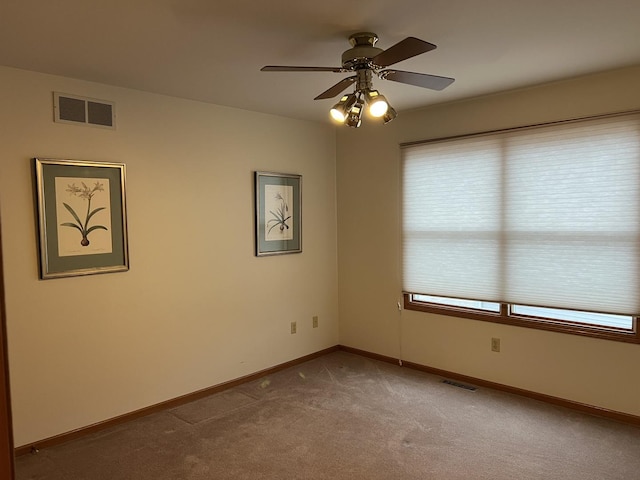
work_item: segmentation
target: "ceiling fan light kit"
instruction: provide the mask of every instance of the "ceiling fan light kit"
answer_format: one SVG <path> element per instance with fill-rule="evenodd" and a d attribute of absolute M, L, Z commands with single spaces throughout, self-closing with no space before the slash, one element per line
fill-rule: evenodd
<path fill-rule="evenodd" d="M 336 105 L 334 105 L 330 111 L 330 114 L 333 119 L 341 123 L 345 121 L 349 112 L 358 99 L 355 93 L 353 93 L 348 95 L 344 95 Z"/>
<path fill-rule="evenodd" d="M 388 109 L 389 105 L 385 97 L 376 90 L 370 90 L 366 92 L 366 96 L 365 98 L 368 105 L 370 114 L 374 117 L 380 117 L 384 115 Z"/>
<path fill-rule="evenodd" d="M 341 97 L 340 101 L 331 108 L 330 115 L 337 122 L 356 128 L 361 124 L 363 105 L 367 105 L 370 116 L 382 119 L 384 125 L 396 118 L 397 112 L 389 104 L 385 97 L 372 87 L 373 74 L 382 80 L 388 80 L 434 90 L 441 90 L 454 82 L 454 78 L 388 69 L 381 70 L 391 65 L 415 56 L 435 49 L 437 45 L 412 37 L 408 37 L 385 50 L 375 47 L 379 36 L 370 32 L 360 32 L 349 36 L 349 42 L 353 46 L 342 54 L 342 67 L 275 66 L 265 66 L 260 70 L 275 72 L 332 72 L 337 73 L 356 72 L 351 76 L 343 79 L 318 96 L 314 100 L 334 98 L 355 83 L 354 91 Z"/>
<path fill-rule="evenodd" d="M 382 117 L 383 119 L 383 123 L 386 124 L 388 123 L 397 117 L 397 113 L 396 110 L 391 107 L 389 107 L 386 112 Z"/>
<path fill-rule="evenodd" d="M 344 122 L 347 126 L 356 128 L 360 126 L 361 122 L 362 107 L 362 103 L 358 100 L 351 108 L 349 111 L 345 121 Z"/>

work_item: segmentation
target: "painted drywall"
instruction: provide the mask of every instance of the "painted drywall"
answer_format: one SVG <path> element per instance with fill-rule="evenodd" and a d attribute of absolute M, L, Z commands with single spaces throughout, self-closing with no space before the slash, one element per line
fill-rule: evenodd
<path fill-rule="evenodd" d="M 338 161 L 337 165 L 340 341 L 345 345 L 441 369 L 634 415 L 640 415 L 640 384 L 634 381 L 640 361 L 640 345 L 629 344 L 410 311 L 399 311 L 396 303 L 401 301 L 400 198 L 400 143 L 525 125 L 640 108 L 640 67 L 635 67 L 423 109 L 419 111 L 403 112 L 390 124 L 383 126 L 364 121 L 361 129 L 343 129 L 338 132 Z M 501 353 L 490 352 L 490 337 L 501 337 Z"/>
<path fill-rule="evenodd" d="M 335 169 L 335 130 L 329 126 L 1 67 L 0 72 L 0 193 L 14 430 L 16 447 L 79 428 L 236 378 L 333 346 L 338 343 Z M 130 266 L 127 272 L 39 281 L 32 157 L 43 157 L 126 163 Z M 303 253 L 258 258 L 254 256 L 253 172 L 259 170 L 302 174 Z M 52 94 L 56 91 L 116 102 L 117 130 L 53 123 Z M 297 335 L 289 334 L 291 321 L 297 321 Z M 319 316 L 319 328 L 312 328 L 312 316 Z"/>

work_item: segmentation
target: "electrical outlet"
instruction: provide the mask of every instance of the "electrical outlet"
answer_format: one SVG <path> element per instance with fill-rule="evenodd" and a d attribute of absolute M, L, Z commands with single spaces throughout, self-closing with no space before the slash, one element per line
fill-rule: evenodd
<path fill-rule="evenodd" d="M 313 328 L 318 328 L 318 316 L 313 316 L 312 320 L 312 324 Z"/>
<path fill-rule="evenodd" d="M 492 338 L 491 341 L 491 351 L 496 352 L 500 352 L 500 338 Z"/>
<path fill-rule="evenodd" d="M 297 322 L 293 321 L 295 322 L 291 322 L 291 334 L 296 334 L 297 332 Z"/>

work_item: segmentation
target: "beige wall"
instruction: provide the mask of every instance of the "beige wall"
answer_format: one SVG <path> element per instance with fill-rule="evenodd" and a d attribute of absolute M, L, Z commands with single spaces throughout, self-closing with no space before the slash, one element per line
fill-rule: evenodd
<path fill-rule="evenodd" d="M 327 348 L 338 343 L 335 171 L 335 130 L 328 126 L 0 67 L 0 199 L 5 267 L 8 332 L 16 446 L 40 440 L 242 376 Z M 38 272 L 31 160 L 34 156 L 120 162 L 127 165 L 127 198 L 131 268 L 129 272 L 40 281 Z M 303 253 L 259 258 L 253 256 L 253 176 L 255 169 L 303 174 Z M 54 123 L 51 118 L 53 90 L 117 102 L 117 131 Z M 290 335 L 290 321 L 298 321 L 298 334 Z M 320 327 L 312 330 L 313 315 L 319 315 Z"/>
<path fill-rule="evenodd" d="M 365 122 L 359 130 L 341 129 L 338 133 L 338 161 L 337 165 L 340 342 L 345 345 L 450 371 L 622 412 L 640 415 L 640 383 L 635 381 L 640 360 L 640 346 L 450 317 L 398 310 L 397 302 L 401 301 L 400 240 L 400 143 L 640 108 L 640 66 L 532 88 L 436 106 L 419 111 L 401 112 L 395 121 L 383 127 Z M 491 353 L 490 337 L 501 337 L 502 353 Z"/>
<path fill-rule="evenodd" d="M 400 258 L 400 176 L 398 143 L 594 114 L 640 108 L 640 67 L 400 114 L 396 120 L 383 128 L 366 123 L 359 129 L 338 129 L 337 146 L 333 127 L 0 67 L 0 201 L 5 259 L 8 329 L 16 447 L 53 436 L 254 372 L 339 343 L 377 353 L 640 416 L 640 384 L 635 382 L 640 346 L 399 310 L 396 305 L 401 299 Z M 38 280 L 35 217 L 30 158 L 36 156 L 122 162 L 127 165 L 127 190 L 131 268 L 130 272 L 42 281 Z M 303 254 L 258 258 L 253 256 L 252 174 L 255 169 L 303 174 Z M 116 131 L 52 123 L 52 90 L 116 101 L 119 127 Z M 494 335 L 502 338 L 502 353 L 490 353 L 489 341 Z M 320 329 L 311 329 L 311 316 L 320 316 Z M 289 323 L 297 320 L 299 333 L 290 336 Z"/>

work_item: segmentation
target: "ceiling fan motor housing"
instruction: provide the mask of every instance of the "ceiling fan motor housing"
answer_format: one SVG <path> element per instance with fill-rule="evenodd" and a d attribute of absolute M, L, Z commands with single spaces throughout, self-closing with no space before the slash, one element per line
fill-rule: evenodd
<path fill-rule="evenodd" d="M 350 36 L 349 41 L 353 47 L 342 54 L 342 66 L 347 69 L 352 70 L 356 70 L 364 68 L 371 68 L 371 60 L 379 54 L 385 51 L 374 46 L 379 37 L 374 33 L 368 32 L 360 32 Z"/>

